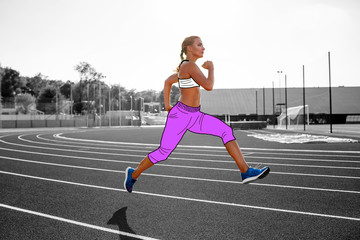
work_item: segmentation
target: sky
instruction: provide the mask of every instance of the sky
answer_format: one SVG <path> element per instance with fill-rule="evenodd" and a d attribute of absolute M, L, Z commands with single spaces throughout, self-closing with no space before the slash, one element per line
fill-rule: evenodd
<path fill-rule="evenodd" d="M 110 85 L 119 84 L 128 89 L 161 91 L 166 78 L 173 73 L 180 61 L 181 44 L 185 37 L 193 35 L 200 36 L 205 48 L 204 57 L 196 62 L 200 66 L 206 60 L 213 61 L 215 69 L 215 88 L 255 88 L 284 87 L 285 74 L 288 87 L 303 87 L 303 64 L 305 69 L 305 87 L 327 87 L 329 84 L 328 51 L 331 55 L 331 86 L 360 86 L 360 0 L 183 0 L 179 1 L 163 0 L 0 0 L 0 63 L 2 67 L 10 67 L 20 72 L 22 76 L 33 76 L 40 72 L 50 79 L 79 82 L 80 76 L 74 69 L 75 65 L 84 61 L 90 63 L 96 70 L 107 77 L 103 80 Z"/>

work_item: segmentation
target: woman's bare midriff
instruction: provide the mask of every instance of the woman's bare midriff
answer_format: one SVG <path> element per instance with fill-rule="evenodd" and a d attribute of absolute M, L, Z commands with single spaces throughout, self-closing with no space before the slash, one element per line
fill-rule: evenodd
<path fill-rule="evenodd" d="M 200 105 L 200 88 L 198 87 L 193 87 L 195 88 L 180 89 L 181 96 L 179 101 L 183 103 L 188 106 L 193 107 L 199 107 Z"/>

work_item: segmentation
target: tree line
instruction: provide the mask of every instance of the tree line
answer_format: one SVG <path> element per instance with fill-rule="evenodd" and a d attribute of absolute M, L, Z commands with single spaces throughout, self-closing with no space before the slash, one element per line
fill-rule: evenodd
<path fill-rule="evenodd" d="M 63 105 L 68 107 L 66 113 L 70 113 L 69 108 L 72 114 L 103 113 L 108 110 L 140 110 L 142 101 L 145 103 L 156 102 L 160 103 L 161 109 L 164 110 L 164 102 L 163 91 L 159 92 L 154 90 L 136 91 L 136 89 L 127 89 L 119 84 L 109 85 L 104 81 L 105 75 L 95 70 L 95 68 L 86 62 L 81 62 L 74 67 L 74 71 L 78 72 L 80 77 L 78 82 L 59 80 L 53 80 L 44 75 L 39 73 L 32 77 L 25 76 L 21 76 L 18 71 L 8 67 L 3 67 L 0 65 L 1 95 L 1 101 L 3 108 L 16 108 L 16 113 L 28 114 L 32 111 L 40 111 L 46 114 L 54 114 L 64 112 Z M 179 96 L 179 89 L 175 86 L 172 87 L 171 103 L 175 104 Z M 71 109 L 67 106 L 71 105 Z"/>

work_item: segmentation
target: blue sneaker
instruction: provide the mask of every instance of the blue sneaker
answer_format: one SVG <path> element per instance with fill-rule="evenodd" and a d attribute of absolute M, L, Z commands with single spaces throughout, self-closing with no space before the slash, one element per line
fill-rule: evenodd
<path fill-rule="evenodd" d="M 134 171 L 134 169 L 130 167 L 128 167 L 125 172 L 125 176 L 124 187 L 130 194 L 132 192 L 134 183 L 136 182 L 136 180 L 132 178 L 132 174 Z"/>
<path fill-rule="evenodd" d="M 261 169 L 258 169 L 250 167 L 246 173 L 241 173 L 242 181 L 243 179 L 242 183 L 248 183 L 254 181 L 258 179 L 262 179 L 263 178 L 270 172 L 270 168 L 269 167 L 265 167 Z"/>

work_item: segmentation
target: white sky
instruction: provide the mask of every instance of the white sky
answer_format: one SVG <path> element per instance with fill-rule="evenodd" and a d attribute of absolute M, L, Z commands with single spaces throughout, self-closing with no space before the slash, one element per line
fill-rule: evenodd
<path fill-rule="evenodd" d="M 332 86 L 360 86 L 360 0 L 183 0 L 179 1 L 163 0 L 0 0 L 0 62 L 3 67 L 10 67 L 19 71 L 22 76 L 32 76 L 40 72 L 51 79 L 79 81 L 79 75 L 74 69 L 75 65 L 82 61 L 88 62 L 98 71 L 107 76 L 105 80 L 108 84 L 120 84 L 129 89 L 145 90 L 149 89 L 162 90 L 163 82 L 172 72 L 180 62 L 181 43 L 185 37 L 192 35 L 200 35 L 206 49 L 204 58 L 198 60 L 199 66 L 206 60 L 213 60 L 215 68 L 215 88 L 254 88 L 271 87 L 274 80 L 275 88 L 279 86 L 278 70 L 282 70 L 287 76 L 289 87 L 302 87 L 302 65 L 305 65 L 307 87 L 328 86 L 328 66 L 327 53 L 331 52 Z M 281 88 L 285 84 L 282 75 Z"/>

